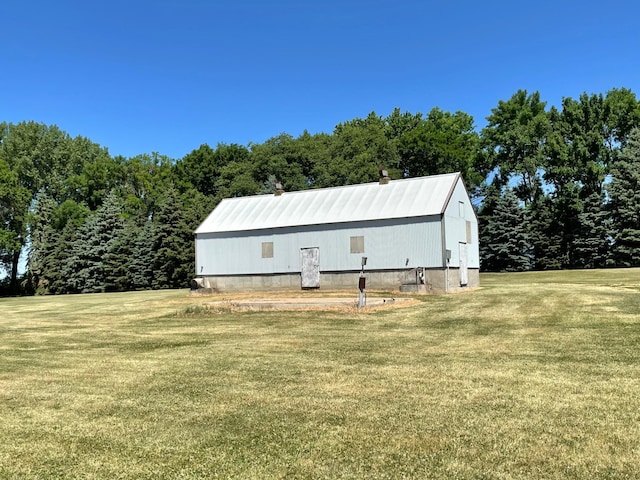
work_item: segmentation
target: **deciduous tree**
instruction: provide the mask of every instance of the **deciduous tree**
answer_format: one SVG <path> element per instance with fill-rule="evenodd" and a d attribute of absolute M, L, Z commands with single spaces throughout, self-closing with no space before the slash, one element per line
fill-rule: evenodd
<path fill-rule="evenodd" d="M 549 119 L 545 110 L 546 102 L 541 100 L 539 92 L 528 94 L 526 90 L 519 90 L 507 101 L 499 101 L 498 105 L 487 118 L 488 124 L 482 131 L 483 141 L 487 152 L 491 160 L 489 165 L 498 169 L 502 178 L 509 179 L 514 177 L 518 180 L 515 190 L 516 195 L 527 204 L 535 202 L 541 192 L 541 169 L 545 166 L 544 144 L 550 127 Z"/>
<path fill-rule="evenodd" d="M 57 195 L 61 188 L 63 159 L 60 151 L 68 140 L 68 136 L 56 127 L 30 122 L 23 122 L 15 125 L 4 123 L 0 124 L 0 220 L 4 229 L 0 237 L 0 253 L 3 266 L 10 274 L 10 288 L 15 292 L 17 288 L 18 265 L 22 251 L 28 241 L 28 225 L 30 209 L 38 193 L 43 192 Z"/>
<path fill-rule="evenodd" d="M 408 130 L 400 136 L 398 149 L 401 159 L 401 167 L 405 175 L 410 177 L 457 172 L 461 173 L 468 187 L 472 189 L 478 185 L 484 180 L 484 176 L 476 170 L 475 161 L 479 153 L 479 136 L 474 127 L 473 117 L 463 112 L 457 112 L 453 113 L 445 112 L 436 107 L 430 111 L 427 117 Z"/>

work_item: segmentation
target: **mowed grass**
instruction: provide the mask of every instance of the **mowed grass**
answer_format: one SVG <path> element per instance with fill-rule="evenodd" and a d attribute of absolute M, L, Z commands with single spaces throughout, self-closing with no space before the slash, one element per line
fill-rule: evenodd
<path fill-rule="evenodd" d="M 482 288 L 468 293 L 424 297 L 417 306 L 371 311 L 254 312 L 201 306 L 212 297 L 191 297 L 187 291 L 171 291 L 9 299 L 0 300 L 0 478 L 174 479 L 205 478 L 268 479 L 272 478 L 597 479 L 640 478 L 640 269 L 482 275 Z"/>

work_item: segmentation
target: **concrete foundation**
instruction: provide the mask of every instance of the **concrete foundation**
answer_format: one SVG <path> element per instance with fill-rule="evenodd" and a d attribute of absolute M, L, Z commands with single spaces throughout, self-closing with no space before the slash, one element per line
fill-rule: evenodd
<path fill-rule="evenodd" d="M 447 269 L 423 269 L 418 276 L 415 269 L 403 270 L 365 271 L 366 285 L 366 290 L 379 290 L 398 291 L 429 294 L 434 293 L 444 293 L 464 290 L 479 287 L 479 271 L 475 269 L 468 269 L 468 283 L 465 287 L 459 284 L 459 271 L 455 268 Z M 198 292 L 202 293 L 215 292 L 241 292 L 256 291 L 301 290 L 301 278 L 299 273 L 288 274 L 242 275 L 212 275 L 198 277 Z M 348 272 L 320 272 L 320 289 L 331 290 L 357 290 L 360 275 L 360 271 Z"/>

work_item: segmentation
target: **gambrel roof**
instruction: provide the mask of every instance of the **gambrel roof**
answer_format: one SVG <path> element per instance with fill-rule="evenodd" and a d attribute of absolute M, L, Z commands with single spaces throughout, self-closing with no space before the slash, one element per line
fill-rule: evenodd
<path fill-rule="evenodd" d="M 388 184 L 374 183 L 361 184 L 330 188 L 314 189 L 285 193 L 223 199 L 212 212 L 196 230 L 195 234 L 259 230 L 295 226 L 346 223 L 386 219 L 410 218 L 443 214 L 456 183 L 462 180 L 459 173 L 446 174 L 397 180 L 391 180 Z"/>

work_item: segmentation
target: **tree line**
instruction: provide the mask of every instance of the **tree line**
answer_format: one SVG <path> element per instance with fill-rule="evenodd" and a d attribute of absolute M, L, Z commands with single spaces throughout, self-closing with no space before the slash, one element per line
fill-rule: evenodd
<path fill-rule="evenodd" d="M 222 198 L 272 192 L 277 181 L 290 191 L 376 181 L 382 166 L 394 179 L 460 171 L 477 207 L 481 237 L 481 264 L 483 270 L 515 270 L 639 265 L 640 233 L 638 186 L 640 147 L 640 104 L 631 90 L 614 88 L 605 94 L 581 95 L 578 99 L 564 98 L 561 106 L 548 108 L 537 92 L 517 91 L 508 101 L 500 101 L 487 118 L 487 126 L 478 132 L 471 115 L 434 108 L 426 115 L 395 110 L 385 118 L 374 113 L 338 124 L 331 133 L 303 133 L 296 138 L 284 132 L 262 143 L 202 145 L 177 161 L 155 153 L 126 158 L 110 155 L 107 149 L 82 136 L 73 138 L 59 128 L 34 122 L 0 123 L 0 268 L 5 272 L 2 293 L 51 294 L 185 287 L 194 274 L 193 231 Z M 26 264 L 26 273 L 20 275 L 20 264 Z"/>
<path fill-rule="evenodd" d="M 639 141 L 640 111 L 635 94 L 627 89 L 614 89 L 604 94 L 583 94 L 578 99 L 564 98 L 561 106 L 547 109 L 538 92 L 517 91 L 508 101 L 500 101 L 487 118 L 488 124 L 482 131 L 483 151 L 492 173 L 483 186 L 483 197 L 479 212 L 482 269 L 491 271 L 539 269 L 623 267 L 640 266 L 640 205 L 639 201 L 640 149 Z"/>

